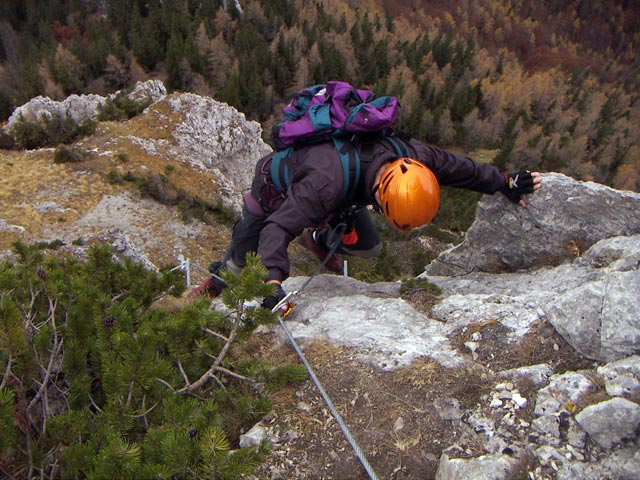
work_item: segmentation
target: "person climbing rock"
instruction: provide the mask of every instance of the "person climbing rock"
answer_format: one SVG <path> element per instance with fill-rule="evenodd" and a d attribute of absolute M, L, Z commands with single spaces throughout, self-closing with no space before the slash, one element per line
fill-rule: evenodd
<path fill-rule="evenodd" d="M 266 282 L 277 284 L 277 294 L 264 300 L 263 306 L 271 309 L 286 295 L 280 284 L 290 275 L 290 263 L 287 251 L 289 244 L 295 239 L 318 258 L 328 270 L 339 273 L 342 269 L 342 254 L 370 258 L 380 254 L 382 247 L 381 239 L 374 225 L 369 208 L 384 215 L 393 228 L 407 232 L 431 222 L 438 212 L 440 196 L 440 184 L 490 194 L 501 192 L 514 203 L 526 208 L 526 196 L 541 187 L 541 174 L 525 170 L 507 173 L 488 163 L 479 163 L 474 160 L 405 136 L 386 133 L 382 134 L 353 135 L 338 145 L 333 140 L 297 145 L 282 160 L 275 151 L 258 160 L 251 188 L 244 196 L 242 213 L 233 228 L 231 245 L 223 259 L 208 266 L 212 276 L 194 290 L 191 294 L 217 296 L 225 286 L 218 275 L 223 268 L 239 274 L 244 265 L 247 252 L 257 252 L 268 272 Z"/>

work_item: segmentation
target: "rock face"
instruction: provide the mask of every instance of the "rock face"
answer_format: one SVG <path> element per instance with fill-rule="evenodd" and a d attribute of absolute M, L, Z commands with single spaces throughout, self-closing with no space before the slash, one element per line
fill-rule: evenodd
<path fill-rule="evenodd" d="M 599 242 L 586 252 L 583 257 L 575 262 L 576 268 L 589 270 L 596 274 L 593 279 L 573 289 L 563 292 L 546 305 L 545 310 L 550 321 L 562 336 L 581 353 L 586 356 L 597 360 L 610 361 L 618 360 L 637 352 L 640 344 L 640 313 L 637 307 L 637 300 L 640 296 L 640 235 L 628 237 L 617 237 Z"/>
<path fill-rule="evenodd" d="M 215 100 L 191 94 L 170 95 L 166 100 L 174 112 L 178 112 L 181 120 L 172 133 L 175 143 L 175 153 L 177 158 L 197 168 L 212 170 L 225 180 L 222 185 L 229 199 L 239 208 L 238 198 L 243 196 L 238 192 L 244 192 L 250 187 L 254 172 L 254 166 L 257 160 L 272 150 L 261 139 L 262 128 L 258 123 L 247 121 L 244 115 L 235 109 Z"/>
<path fill-rule="evenodd" d="M 585 356 L 599 362 L 612 362 L 590 371 L 554 373 L 547 364 L 497 372 L 495 377 L 513 381 L 524 376 L 540 387 L 535 397 L 525 397 L 516 389 L 498 383 L 482 408 L 447 416 L 479 433 L 479 441 L 485 441 L 485 456 L 459 459 L 459 449 L 443 452 L 437 478 L 512 479 L 521 466 L 506 451 L 559 472 L 557 478 L 636 478 L 640 467 L 637 431 L 640 337 L 640 311 L 636 308 L 640 292 L 640 195 L 575 181 L 563 175 L 545 174 L 540 198 L 532 197 L 529 210 L 517 209 L 499 197 L 482 199 L 474 225 L 462 244 L 437 258 L 420 277 L 438 285 L 444 293 L 429 314 L 420 313 L 399 300 L 393 284 L 364 285 L 347 278 L 321 275 L 315 278 L 299 297 L 290 329 L 301 343 L 318 337 L 359 349 L 361 360 L 386 370 L 398 369 L 426 356 L 449 368 L 469 360 L 451 343 L 452 333 L 475 323 L 494 321 L 504 327 L 508 348 L 515 348 L 540 323 L 549 321 L 571 346 Z M 484 345 L 480 335 L 463 345 L 474 361 Z M 305 278 L 293 278 L 284 283 L 287 291 L 299 289 Z M 528 404 L 534 405 L 531 421 L 519 417 Z M 617 398 L 601 401 L 599 385 L 605 385 L 607 394 Z M 585 406 L 585 399 L 592 397 L 596 403 Z M 579 249 L 571 241 L 589 248 Z M 501 273 L 480 272 L 502 269 Z M 514 272 L 520 266 L 529 268 Z"/>
<path fill-rule="evenodd" d="M 476 271 L 487 272 L 505 272 L 556 264 L 569 258 L 576 253 L 585 251 L 597 241 L 616 236 L 626 236 L 640 233 L 640 193 L 618 191 L 602 185 L 590 182 L 579 182 L 561 174 L 544 174 L 543 188 L 530 197 L 528 208 L 523 208 L 511 203 L 501 195 L 485 196 L 478 205 L 475 222 L 469 230 L 463 243 L 441 255 L 425 269 L 428 275 L 459 275 Z"/>
<path fill-rule="evenodd" d="M 31 100 L 27 103 L 15 109 L 8 120 L 6 128 L 10 130 L 21 118 L 31 122 L 38 121 L 45 117 L 58 116 L 71 118 L 75 123 L 80 123 L 86 120 L 95 118 L 99 113 L 99 107 L 110 97 L 104 97 L 90 93 L 89 95 L 71 95 L 61 102 L 55 101 L 47 97 L 39 96 Z M 128 97 L 139 102 L 147 101 L 156 102 L 167 94 L 166 89 L 160 81 L 152 80 L 145 82 L 138 82 Z"/>

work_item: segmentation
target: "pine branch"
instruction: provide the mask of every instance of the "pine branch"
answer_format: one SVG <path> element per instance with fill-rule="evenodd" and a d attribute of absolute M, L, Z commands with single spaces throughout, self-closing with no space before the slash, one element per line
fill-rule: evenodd
<path fill-rule="evenodd" d="M 47 386 L 52 375 L 52 370 L 64 343 L 62 338 L 58 336 L 55 319 L 55 313 L 57 305 L 57 299 L 52 301 L 49 297 L 49 320 L 52 327 L 54 344 L 44 376 L 43 380 L 36 394 L 29 404 L 26 410 L 30 410 L 40 399 L 44 392 L 46 396 Z M 43 407 L 43 422 L 46 421 L 47 415 L 47 409 Z M 46 406 L 47 401 L 42 404 Z"/>
<path fill-rule="evenodd" d="M 182 376 L 186 384 L 189 385 L 190 383 L 187 375 L 183 368 L 179 356 L 177 359 L 177 363 Z"/>
<path fill-rule="evenodd" d="M 91 395 L 92 394 L 88 394 L 91 405 L 92 405 L 98 412 L 103 413 L 105 412 L 99 407 L 97 405 L 93 399 Z"/>
<path fill-rule="evenodd" d="M 127 398 L 125 405 L 127 407 L 129 407 L 133 398 L 133 392 L 135 384 L 135 380 L 131 380 L 129 387 Z"/>
<path fill-rule="evenodd" d="M 169 389 L 173 392 L 175 392 L 175 390 L 172 385 L 169 384 L 169 383 L 162 379 L 158 377 L 156 377 L 155 380 Z"/>
<path fill-rule="evenodd" d="M 211 377 L 218 385 L 223 391 L 226 395 L 228 399 L 232 403 L 236 406 L 236 402 L 235 401 L 219 378 L 215 375 L 211 375 Z"/>
<path fill-rule="evenodd" d="M 10 352 L 8 358 L 7 362 L 7 366 L 6 366 L 2 381 L 0 384 L 0 389 L 4 388 L 6 384 L 9 377 L 12 376 L 11 372 L 12 360 L 12 356 Z"/>
<path fill-rule="evenodd" d="M 235 320 L 234 320 L 230 334 L 221 351 L 210 368 L 197 380 L 191 384 L 187 381 L 187 385 L 178 391 L 182 393 L 186 392 L 190 393 L 200 388 L 211 378 L 215 378 L 214 372 L 218 370 L 229 350 L 231 345 L 235 340 L 237 336 L 238 330 L 242 322 L 241 317 L 241 313 L 243 309 L 241 304 L 237 311 Z"/>
<path fill-rule="evenodd" d="M 256 382 L 252 379 L 248 378 L 236 373 L 229 370 L 223 367 L 216 367 L 215 370 L 230 376 L 237 379 L 251 383 L 255 383 Z"/>
<path fill-rule="evenodd" d="M 160 403 L 161 402 L 156 402 L 154 405 L 147 410 L 142 413 L 135 415 L 129 415 L 130 418 L 138 419 L 140 418 L 144 418 L 146 424 L 146 416 L 154 410 Z"/>
<path fill-rule="evenodd" d="M 26 437 L 27 450 L 28 462 L 28 471 L 26 479 L 27 478 L 33 478 L 33 472 L 34 468 L 33 459 L 33 454 L 31 446 L 31 437 L 27 432 Z"/>
<path fill-rule="evenodd" d="M 204 333 L 219 339 L 225 342 L 229 341 L 228 340 L 228 338 L 223 335 L 209 329 L 205 327 L 206 328 L 203 328 Z"/>
<path fill-rule="evenodd" d="M 215 370 L 233 377 L 243 381 L 246 381 L 251 383 L 255 383 L 256 382 L 252 379 L 248 378 L 236 373 L 229 370 L 223 367 L 217 366 L 219 367 L 215 367 Z M 218 358 L 210 354 L 205 351 L 202 351 L 203 354 L 212 359 L 215 360 Z"/>

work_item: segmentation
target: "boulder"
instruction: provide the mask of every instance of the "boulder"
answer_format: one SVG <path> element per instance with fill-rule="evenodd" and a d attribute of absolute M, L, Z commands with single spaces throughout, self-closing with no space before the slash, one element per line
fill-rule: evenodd
<path fill-rule="evenodd" d="M 592 440 L 602 447 L 609 449 L 626 439 L 634 436 L 636 430 L 640 425 L 640 405 L 623 398 L 616 397 L 612 399 L 593 405 L 587 407 L 576 415 L 576 420 L 587 433 Z"/>
<path fill-rule="evenodd" d="M 514 473 L 518 466 L 519 461 L 506 455 L 486 455 L 474 458 L 449 458 L 448 454 L 443 454 L 440 459 L 438 470 L 436 476 L 436 480 L 506 480 L 514 478 Z"/>
<path fill-rule="evenodd" d="M 598 368 L 596 372 L 604 378 L 606 392 L 611 396 L 634 396 L 640 394 L 640 356 L 636 355 L 614 362 L 610 363 Z"/>
<path fill-rule="evenodd" d="M 618 237 L 601 241 L 586 252 L 584 257 L 574 263 L 577 269 L 590 268 L 597 276 L 581 285 L 557 294 L 543 307 L 550 321 L 556 329 L 574 348 L 587 357 L 602 361 L 612 361 L 621 359 L 640 351 L 640 311 L 637 307 L 637 300 L 640 296 L 640 234 L 628 237 Z"/>
<path fill-rule="evenodd" d="M 513 271 L 547 265 L 556 265 L 571 259 L 600 240 L 617 236 L 626 236 L 640 233 L 640 194 L 628 191 L 620 191 L 594 182 L 580 182 L 561 174 L 550 173 L 542 175 L 543 181 L 542 188 L 530 197 L 526 208 L 513 204 L 502 195 L 484 196 L 478 204 L 475 221 L 467 233 L 463 243 L 441 254 L 425 269 L 428 275 L 459 275 L 476 271 L 491 272 Z"/>

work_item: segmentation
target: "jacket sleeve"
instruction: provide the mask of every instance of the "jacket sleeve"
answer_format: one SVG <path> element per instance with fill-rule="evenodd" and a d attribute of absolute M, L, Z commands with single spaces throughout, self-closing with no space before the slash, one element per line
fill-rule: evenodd
<path fill-rule="evenodd" d="M 316 157 L 313 163 L 310 158 L 306 168 L 300 169 L 295 173 L 285 199 L 279 208 L 268 216 L 261 232 L 257 251 L 268 271 L 268 279 L 285 280 L 290 274 L 290 263 L 287 251 L 289 243 L 300 235 L 306 227 L 314 227 L 322 225 L 336 209 L 340 203 L 342 192 L 342 176 L 340 165 L 323 156 L 323 158 Z M 331 147 L 330 153 L 334 155 L 335 148 Z"/>
<path fill-rule="evenodd" d="M 411 139 L 410 144 L 416 153 L 416 158 L 431 169 L 441 185 L 463 188 L 487 194 L 493 194 L 507 184 L 504 175 L 497 167 L 490 164 L 477 162 L 469 158 Z"/>

